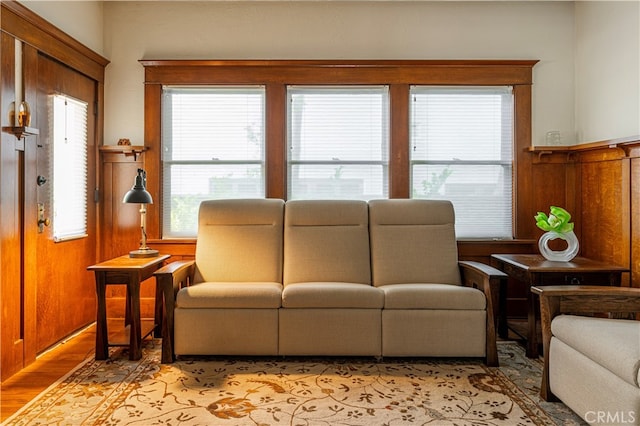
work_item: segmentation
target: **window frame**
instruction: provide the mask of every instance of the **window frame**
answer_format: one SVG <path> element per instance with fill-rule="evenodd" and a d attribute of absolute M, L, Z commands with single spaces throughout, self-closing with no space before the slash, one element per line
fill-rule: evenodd
<path fill-rule="evenodd" d="M 373 60 L 351 61 L 310 60 L 140 60 L 145 70 L 145 133 L 145 146 L 149 147 L 145 161 L 148 177 L 148 188 L 158 201 L 148 212 L 148 232 L 151 239 L 161 240 L 161 213 L 160 184 L 162 180 L 160 148 L 161 144 L 161 94 L 163 85 L 213 85 L 217 84 L 262 85 L 266 87 L 265 113 L 266 173 L 266 197 L 286 199 L 287 190 L 286 137 L 286 86 L 291 85 L 389 85 L 390 112 L 389 198 L 410 198 L 409 159 L 409 91 L 411 85 L 473 85 L 513 86 L 514 99 L 513 218 L 513 239 L 529 237 L 534 232 L 529 213 L 535 209 L 531 175 L 532 161 L 528 153 L 531 146 L 531 113 L 533 68 L 538 60 Z"/>
<path fill-rule="evenodd" d="M 173 115 L 173 109 L 168 105 L 173 95 L 189 94 L 226 95 L 257 95 L 261 96 L 260 119 L 260 154 L 258 159 L 243 158 L 230 160 L 217 158 L 207 159 L 198 158 L 180 159 L 164 159 L 168 156 L 173 157 L 174 147 L 173 140 L 169 134 L 173 132 L 172 123 L 162 122 L 164 131 L 161 143 L 163 155 L 161 163 L 163 182 L 171 184 L 171 176 L 164 173 L 174 166 L 195 166 L 221 166 L 257 166 L 261 170 L 260 181 L 261 196 L 264 197 L 266 189 L 265 180 L 265 145 L 264 137 L 265 115 L 265 91 L 263 86 L 257 85 L 203 85 L 196 87 L 185 85 L 165 85 L 163 89 L 163 104 L 169 109 L 166 118 L 163 114 L 163 120 Z M 171 228 L 171 224 L 161 224 L 164 233 L 171 234 L 166 238 L 175 239 L 184 238 L 188 233 Z M 171 215 L 172 208 L 163 204 L 163 216 L 167 211 Z M 166 198 L 165 188 L 161 188 L 161 200 Z M 172 142 L 170 149 L 164 142 Z M 197 214 L 193 221 L 197 228 Z M 197 155 L 203 155 L 200 151 Z"/>
<path fill-rule="evenodd" d="M 416 196 L 415 192 L 416 174 L 416 169 L 421 166 L 441 166 L 458 168 L 490 166 L 500 168 L 504 177 L 511 175 L 511 185 L 509 198 L 502 198 L 505 203 L 498 203 L 504 210 L 500 209 L 494 217 L 498 222 L 504 214 L 510 214 L 509 221 L 513 223 L 512 201 L 514 197 L 513 180 L 514 155 L 513 150 L 514 127 L 513 86 L 411 86 L 410 90 L 411 99 L 410 114 L 410 192 L 410 198 L 435 199 L 446 199 L 451 201 L 456 209 L 456 218 L 461 219 L 456 221 L 456 232 L 458 238 L 475 239 L 493 238 L 497 240 L 506 240 L 512 238 L 513 228 L 510 232 L 511 236 L 502 235 L 478 236 L 481 232 L 473 236 L 465 234 L 465 230 L 469 231 L 470 227 L 464 225 L 465 219 L 469 220 L 474 216 L 457 210 L 460 206 L 461 198 L 469 197 L 445 193 L 434 196 Z M 500 158 L 491 160 L 483 159 L 439 159 L 414 157 L 413 151 L 422 141 L 426 144 L 427 140 L 416 136 L 415 130 L 418 124 L 429 125 L 428 121 L 418 122 L 414 120 L 418 97 L 433 95 L 490 95 L 508 96 L 508 103 L 501 103 L 500 116 Z M 474 207 L 467 207 L 476 215 L 482 216 L 475 205 Z M 481 220 L 473 220 L 475 230 Z M 494 225 L 482 227 L 484 231 L 490 228 L 496 229 Z M 443 180 L 441 186 L 446 186 Z M 464 146 L 470 145 L 467 141 Z M 505 220 L 502 224 L 507 224 Z"/>
<path fill-rule="evenodd" d="M 89 160 L 88 156 L 89 136 L 89 107 L 88 103 L 65 94 L 57 93 L 51 96 L 51 136 L 52 150 L 50 160 L 50 171 L 52 179 L 51 202 L 53 219 L 52 234 L 54 243 L 59 243 L 88 237 L 89 228 L 88 207 L 88 180 Z M 72 218 L 76 220 L 72 226 L 67 223 Z M 75 120 L 82 113 L 84 121 Z M 83 211 L 73 211 L 74 207 Z M 81 218 L 81 224 L 76 223 Z"/>

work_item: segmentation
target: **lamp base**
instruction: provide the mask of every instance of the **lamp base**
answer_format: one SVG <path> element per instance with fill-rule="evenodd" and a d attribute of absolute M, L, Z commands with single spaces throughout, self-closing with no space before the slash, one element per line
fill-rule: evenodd
<path fill-rule="evenodd" d="M 159 251 L 158 250 L 150 249 L 137 249 L 139 250 L 130 251 L 129 256 L 131 258 L 146 258 L 155 257 L 159 255 Z"/>

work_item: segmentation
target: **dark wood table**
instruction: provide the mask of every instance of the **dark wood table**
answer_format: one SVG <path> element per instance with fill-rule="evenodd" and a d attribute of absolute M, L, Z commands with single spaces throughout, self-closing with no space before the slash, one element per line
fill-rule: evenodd
<path fill-rule="evenodd" d="M 527 333 L 526 338 L 527 342 L 526 355 L 532 359 L 539 356 L 537 333 L 537 297 L 528 290 L 534 286 L 567 285 L 620 286 L 622 273 L 629 272 L 627 268 L 581 257 L 577 257 L 568 262 L 548 261 L 540 254 L 493 254 L 490 259 L 493 266 L 509 275 L 510 277 L 527 285 Z M 501 337 L 505 337 L 507 333 L 507 327 L 506 304 L 508 289 L 502 288 L 499 295 L 498 332 Z"/>
<path fill-rule="evenodd" d="M 154 272 L 162 266 L 164 261 L 171 255 L 163 255 L 147 258 L 131 258 L 125 255 L 86 268 L 95 273 L 97 300 L 96 350 L 95 360 L 104 360 L 109 358 L 109 346 L 129 346 L 129 360 L 139 360 L 142 354 L 141 345 L 143 338 L 155 331 L 156 336 L 160 336 L 160 326 L 158 319 L 142 321 L 140 317 L 140 283 L 153 276 Z M 106 286 L 115 284 L 126 285 L 126 303 L 124 329 L 116 333 L 109 333 L 107 327 L 106 298 Z M 156 305 L 158 297 L 156 293 Z"/>

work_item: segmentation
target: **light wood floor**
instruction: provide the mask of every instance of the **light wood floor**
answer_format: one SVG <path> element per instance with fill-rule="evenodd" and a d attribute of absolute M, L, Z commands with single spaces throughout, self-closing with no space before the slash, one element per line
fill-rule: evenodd
<path fill-rule="evenodd" d="M 0 388 L 0 421 L 3 421 L 64 375 L 70 371 L 86 358 L 94 356 L 95 350 L 95 324 L 38 357 L 36 361 L 18 373 L 1 383 Z"/>

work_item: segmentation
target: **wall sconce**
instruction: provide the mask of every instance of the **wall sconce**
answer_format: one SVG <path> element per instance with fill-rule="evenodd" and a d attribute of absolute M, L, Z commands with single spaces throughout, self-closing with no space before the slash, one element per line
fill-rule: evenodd
<path fill-rule="evenodd" d="M 151 195 L 146 189 L 146 172 L 142 169 L 138 169 L 134 185 L 131 190 L 124 195 L 123 203 L 133 203 L 140 204 L 141 224 L 141 235 L 140 248 L 137 250 L 130 251 L 129 256 L 132 258 L 145 258 L 158 256 L 159 252 L 147 246 L 146 225 L 146 204 L 152 204 L 153 202 Z"/>

